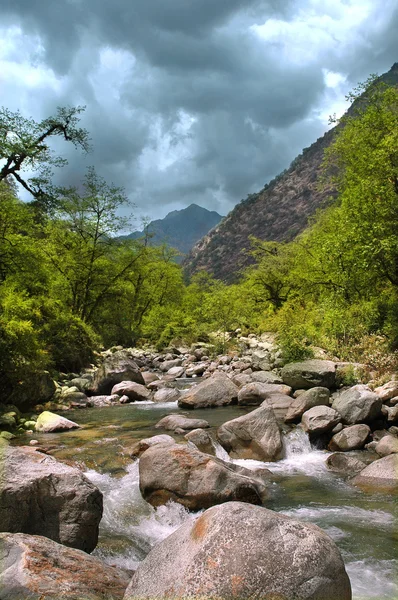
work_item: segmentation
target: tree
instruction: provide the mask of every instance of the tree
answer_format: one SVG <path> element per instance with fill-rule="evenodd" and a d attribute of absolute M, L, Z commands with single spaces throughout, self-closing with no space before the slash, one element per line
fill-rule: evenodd
<path fill-rule="evenodd" d="M 86 152 L 89 150 L 89 136 L 86 130 L 78 127 L 81 113 L 86 109 L 82 106 L 75 107 L 59 107 L 55 115 L 39 122 L 23 117 L 19 111 L 13 113 L 4 107 L 0 109 L 0 160 L 4 163 L 0 171 L 0 181 L 9 178 L 13 178 L 29 192 L 39 203 L 48 204 L 52 200 L 54 193 L 51 181 L 54 167 L 60 167 L 67 164 L 67 160 L 60 156 L 56 155 L 49 145 L 51 137 L 60 137 Z M 27 178 L 23 175 L 26 171 L 34 172 L 34 176 Z"/>

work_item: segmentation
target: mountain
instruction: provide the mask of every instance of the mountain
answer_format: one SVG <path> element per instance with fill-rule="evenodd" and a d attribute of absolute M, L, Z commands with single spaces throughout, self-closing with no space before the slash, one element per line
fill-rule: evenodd
<path fill-rule="evenodd" d="M 206 270 L 218 278 L 228 282 L 236 281 L 240 269 L 251 263 L 251 259 L 244 251 L 250 249 L 250 236 L 269 241 L 290 241 L 308 225 L 308 220 L 317 210 L 325 207 L 332 202 L 336 194 L 332 189 L 322 189 L 320 185 L 321 168 L 324 152 L 333 140 L 336 130 L 340 124 L 327 132 L 309 147 L 304 149 L 288 168 L 265 186 L 260 192 L 250 195 L 233 209 L 219 224 L 196 244 L 184 261 L 185 272 L 189 275 L 201 270 Z M 389 85 L 398 85 L 398 63 L 395 63 L 390 71 L 377 79 Z"/>
<path fill-rule="evenodd" d="M 192 204 L 185 209 L 173 211 L 167 214 L 165 218 L 152 221 L 145 227 L 144 231 L 137 231 L 123 237 L 126 239 L 136 239 L 147 234 L 152 236 L 150 242 L 151 245 L 158 245 L 165 243 L 184 254 L 188 253 L 197 241 L 207 234 L 215 225 L 216 227 L 223 217 L 214 211 L 210 211 L 195 204 Z"/>

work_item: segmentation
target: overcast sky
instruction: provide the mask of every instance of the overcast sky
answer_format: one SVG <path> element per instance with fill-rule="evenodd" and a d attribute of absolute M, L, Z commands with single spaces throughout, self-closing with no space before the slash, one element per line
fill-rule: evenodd
<path fill-rule="evenodd" d="M 171 210 L 182 208 L 193 202 L 226 215 L 247 194 L 260 190 L 264 184 L 286 167 L 300 151 L 318 138 L 328 128 L 328 115 L 345 110 L 345 94 L 371 73 L 383 74 L 398 60 L 398 0 L 0 0 L 0 105 L 38 119 L 51 115 L 57 105 L 87 105 L 82 123 L 90 132 L 94 149 L 87 158 L 65 145 L 64 150 L 70 165 L 63 170 L 63 183 L 79 182 L 86 166 L 93 164 L 106 179 L 124 187 L 136 207 L 136 217 L 162 218 Z"/>

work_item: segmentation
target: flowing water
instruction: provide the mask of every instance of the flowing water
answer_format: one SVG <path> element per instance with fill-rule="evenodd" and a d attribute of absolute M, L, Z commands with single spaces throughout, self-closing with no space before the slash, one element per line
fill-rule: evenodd
<path fill-rule="evenodd" d="M 135 569 L 155 544 L 166 537 L 188 519 L 196 518 L 197 514 L 190 513 L 180 505 L 172 502 L 155 510 L 141 498 L 139 489 L 138 464 L 128 457 L 127 450 L 136 440 L 160 433 L 154 426 L 163 416 L 175 412 L 206 419 L 214 430 L 222 423 L 252 410 L 238 407 L 228 407 L 191 412 L 179 410 L 175 403 L 159 405 L 148 402 L 119 406 L 70 411 L 65 415 L 81 424 L 84 428 L 61 434 L 33 434 L 44 446 L 54 445 L 53 455 L 58 458 L 80 464 L 92 482 L 100 488 L 104 495 L 104 515 L 101 523 L 99 545 L 93 553 L 109 563 L 128 569 Z M 298 428 L 285 435 L 285 459 L 276 463 L 264 463 L 252 460 L 239 460 L 233 461 L 249 468 L 266 467 L 275 473 L 275 478 L 266 507 L 301 520 L 317 524 L 331 536 L 339 546 L 352 584 L 354 600 L 398 600 L 398 539 L 396 498 L 392 496 L 364 493 L 351 486 L 325 469 L 326 452 L 313 449 L 304 433 Z M 217 456 L 225 460 L 231 460 L 222 447 L 215 443 Z M 17 443 L 26 443 L 26 438 L 20 437 Z"/>

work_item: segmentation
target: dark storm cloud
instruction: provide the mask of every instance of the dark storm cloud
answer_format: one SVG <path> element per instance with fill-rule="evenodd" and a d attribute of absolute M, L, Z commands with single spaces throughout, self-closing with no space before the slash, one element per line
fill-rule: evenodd
<path fill-rule="evenodd" d="M 64 83 L 60 91 L 49 90 L 41 99 L 42 116 L 47 116 L 60 104 L 87 104 L 87 109 L 82 121 L 92 136 L 94 152 L 85 160 L 68 149 L 70 168 L 59 176 L 62 183 L 78 181 L 86 165 L 94 163 L 101 175 L 124 186 L 141 211 L 155 217 L 159 210 L 163 216 L 169 209 L 195 202 L 225 213 L 241 198 L 254 191 L 287 166 L 294 156 L 318 137 L 325 129 L 325 123 L 314 115 L 324 97 L 325 90 L 324 69 L 338 72 L 354 83 L 371 72 L 387 70 L 395 61 L 397 8 L 391 0 L 390 18 L 373 27 L 365 23 L 357 38 L 340 50 L 333 46 L 317 45 L 306 60 L 299 60 L 294 49 L 295 29 L 292 34 L 292 51 L 284 51 L 280 38 L 263 40 L 250 26 L 263 24 L 269 19 L 300 29 L 300 12 L 307 8 L 312 16 L 320 3 L 315 0 L 115 0 L 0 0 L 2 24 L 19 25 L 27 34 L 39 36 L 43 49 L 43 60 Z M 106 49 L 120 53 L 120 57 L 106 69 L 101 62 L 101 53 Z M 304 38 L 302 48 L 307 51 L 313 40 Z M 112 75 L 112 64 L 124 76 Z M 19 108 L 16 97 L 11 109 Z"/>

